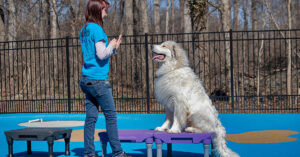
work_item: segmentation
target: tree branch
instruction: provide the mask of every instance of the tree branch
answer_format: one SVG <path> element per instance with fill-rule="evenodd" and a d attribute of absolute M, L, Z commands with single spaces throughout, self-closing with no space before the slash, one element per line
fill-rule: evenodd
<path fill-rule="evenodd" d="M 270 8 L 270 4 L 265 0 L 264 1 L 266 5 L 267 11 L 272 21 L 275 25 L 278 30 L 280 30 L 280 28 L 276 21 L 275 20 L 275 19 L 272 14 Z M 284 38 L 284 34 L 280 31 L 281 36 Z"/>
<path fill-rule="evenodd" d="M 209 1 L 210 0 L 206 0 L 208 1 L 206 2 L 215 8 L 219 10 L 221 9 L 221 5 L 219 4 L 214 3 Z"/>

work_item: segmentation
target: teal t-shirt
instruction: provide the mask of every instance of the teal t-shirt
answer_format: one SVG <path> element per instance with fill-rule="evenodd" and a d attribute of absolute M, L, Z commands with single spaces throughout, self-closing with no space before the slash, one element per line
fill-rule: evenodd
<path fill-rule="evenodd" d="M 81 29 L 80 34 L 80 39 L 82 52 L 83 56 L 84 64 L 82 68 L 82 76 L 86 77 L 90 79 L 99 80 L 108 80 L 109 66 L 109 60 L 108 58 L 103 60 L 99 59 L 96 54 L 96 50 L 95 45 L 98 41 L 105 41 L 107 47 L 108 45 L 108 39 L 106 34 L 103 30 L 102 27 L 95 23 L 88 23 L 86 26 Z"/>

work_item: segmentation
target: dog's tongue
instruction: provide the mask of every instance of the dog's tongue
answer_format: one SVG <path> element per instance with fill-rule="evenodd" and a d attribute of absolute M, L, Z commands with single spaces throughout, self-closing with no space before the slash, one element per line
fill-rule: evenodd
<path fill-rule="evenodd" d="M 153 57 L 152 60 L 159 59 L 159 60 L 163 60 L 164 59 L 164 55 L 157 55 Z"/>

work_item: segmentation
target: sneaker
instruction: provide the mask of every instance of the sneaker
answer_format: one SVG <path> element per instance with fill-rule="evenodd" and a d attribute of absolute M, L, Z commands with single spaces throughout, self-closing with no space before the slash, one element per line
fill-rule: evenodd
<path fill-rule="evenodd" d="M 129 155 L 124 152 L 122 153 L 117 157 L 133 157 Z"/>
<path fill-rule="evenodd" d="M 84 157 L 100 157 L 96 154 L 94 155 L 84 155 Z"/>

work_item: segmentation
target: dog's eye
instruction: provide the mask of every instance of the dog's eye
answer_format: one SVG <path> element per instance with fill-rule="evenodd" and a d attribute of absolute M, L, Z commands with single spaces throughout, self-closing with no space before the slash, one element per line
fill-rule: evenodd
<path fill-rule="evenodd" d="M 163 45 L 161 46 L 165 48 L 167 46 Z"/>

